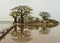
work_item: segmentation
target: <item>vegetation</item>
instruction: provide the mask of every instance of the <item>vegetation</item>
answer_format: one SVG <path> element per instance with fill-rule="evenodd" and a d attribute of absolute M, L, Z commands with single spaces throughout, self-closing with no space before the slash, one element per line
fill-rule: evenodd
<path fill-rule="evenodd" d="M 33 23 L 41 25 L 42 28 L 48 28 L 57 26 L 59 24 L 58 21 L 51 19 L 49 19 L 50 15 L 48 12 L 42 12 L 44 11 L 40 12 L 39 16 L 40 15 L 41 16 L 43 20 L 39 20 L 39 18 L 37 17 L 32 17 L 34 16 L 30 15 L 32 10 L 33 10 L 33 9 L 27 6 L 16 6 L 18 7 L 14 7 L 12 10 L 11 14 L 10 14 L 14 19 L 14 23 L 21 23 L 19 24 L 23 23 L 21 24 L 25 23 L 29 24 L 33 24 Z M 20 25 L 20 27 L 18 26 L 20 29 L 21 27 L 21 33 L 23 33 L 24 27 L 24 25 Z M 15 30 L 17 30 L 17 25 L 16 24 Z M 35 20 L 33 19 L 36 18 Z M 43 24 L 40 24 L 41 23 Z M 36 26 L 37 26 L 37 25 L 36 24 Z M 45 27 L 45 25 L 46 25 L 46 26 Z"/>
<path fill-rule="evenodd" d="M 40 22 L 40 21 L 38 17 L 36 17 L 35 22 Z"/>
<path fill-rule="evenodd" d="M 14 20 L 13 24 L 17 23 L 17 20 L 19 15 L 20 14 L 16 11 L 12 11 L 10 14 L 10 16 L 12 16 Z M 17 24 L 16 25 L 14 28 L 14 31 L 17 31 Z"/>
<path fill-rule="evenodd" d="M 30 16 L 32 10 L 34 10 L 31 7 L 28 7 L 28 6 L 18 6 L 11 9 L 13 11 L 10 14 L 11 17 L 13 17 L 14 21 L 13 23 L 15 23 L 13 24 L 14 27 L 13 28 L 14 28 L 14 31 L 13 31 L 13 36 L 16 36 L 17 38 L 21 38 L 22 39 L 22 37 L 27 37 L 29 39 L 30 36 L 29 35 L 30 32 L 28 31 L 23 30 L 26 28 L 29 28 L 29 30 L 33 28 L 38 30 L 40 26 L 42 30 L 40 32 L 42 32 L 43 34 L 46 34 L 50 32 L 50 30 L 46 28 L 56 27 L 59 24 L 59 22 L 55 20 L 52 19 L 49 19 L 50 15 L 48 12 L 40 12 L 40 14 L 39 15 L 43 18 L 41 20 L 38 17 L 35 17 L 31 15 Z M 7 32 L 9 32 L 11 30 L 11 28 L 8 29 Z M 20 29 L 18 30 L 17 27 Z M 34 18 L 37 18 L 34 20 Z M 29 32 L 28 34 L 27 32 Z M 15 24 L 15 26 L 14 25 Z M 3 34 L 4 35 L 4 34 Z M 28 36 L 28 37 L 27 37 Z"/>
<path fill-rule="evenodd" d="M 47 20 L 50 16 L 51 15 L 47 12 L 40 12 L 40 14 L 39 14 L 42 18 L 43 20 Z"/>
<path fill-rule="evenodd" d="M 31 15 L 29 15 L 25 17 L 25 21 L 28 22 L 29 22 L 33 21 L 34 17 Z"/>
<path fill-rule="evenodd" d="M 19 18 L 18 22 L 20 23 L 24 23 L 24 17 L 25 17 L 29 14 L 31 13 L 32 9 L 30 7 L 26 6 L 18 6 L 16 7 L 11 10 L 16 11 L 17 11 L 17 12 L 19 15 L 18 19 Z"/>
<path fill-rule="evenodd" d="M 10 16 L 12 16 L 14 20 L 13 24 L 14 23 L 17 23 L 17 21 L 19 14 L 17 11 L 12 11 L 10 14 Z"/>
<path fill-rule="evenodd" d="M 49 22 L 54 24 L 49 26 L 51 29 L 51 27 L 55 27 L 59 25 L 59 22 L 55 20 L 51 19 L 48 19 Z"/>

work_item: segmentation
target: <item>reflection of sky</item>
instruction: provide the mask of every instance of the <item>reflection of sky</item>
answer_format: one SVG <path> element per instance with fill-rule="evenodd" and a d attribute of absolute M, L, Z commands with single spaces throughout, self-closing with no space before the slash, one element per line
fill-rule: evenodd
<path fill-rule="evenodd" d="M 60 0 L 0 0 L 0 21 L 5 20 L 9 20 L 7 21 L 12 20 L 10 16 L 9 18 L 10 9 L 16 6 L 21 5 L 27 5 L 33 8 L 34 10 L 33 9 L 33 13 L 32 16 L 33 14 L 36 18 L 36 16 L 39 17 L 39 15 L 38 15 L 40 11 L 46 11 L 50 13 L 53 19 L 56 19 L 60 21 L 60 16 L 59 18 L 60 14 L 59 16 L 60 12 Z"/>

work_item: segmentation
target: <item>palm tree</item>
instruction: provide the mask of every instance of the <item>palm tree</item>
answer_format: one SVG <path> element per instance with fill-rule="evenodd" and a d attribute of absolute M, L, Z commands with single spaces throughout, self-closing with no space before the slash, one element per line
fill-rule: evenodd
<path fill-rule="evenodd" d="M 51 15 L 47 12 L 40 12 L 39 16 L 40 15 L 44 20 L 47 20 L 50 16 Z"/>

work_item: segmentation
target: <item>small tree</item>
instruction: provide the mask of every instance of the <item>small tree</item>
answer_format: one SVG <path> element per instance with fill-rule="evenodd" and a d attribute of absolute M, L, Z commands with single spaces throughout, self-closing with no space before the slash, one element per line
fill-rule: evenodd
<path fill-rule="evenodd" d="M 32 15 L 28 15 L 26 18 L 26 19 L 28 22 L 32 22 L 34 18 Z"/>
<path fill-rule="evenodd" d="M 40 15 L 44 20 L 47 20 L 50 16 L 51 15 L 47 12 L 40 12 L 39 16 Z"/>

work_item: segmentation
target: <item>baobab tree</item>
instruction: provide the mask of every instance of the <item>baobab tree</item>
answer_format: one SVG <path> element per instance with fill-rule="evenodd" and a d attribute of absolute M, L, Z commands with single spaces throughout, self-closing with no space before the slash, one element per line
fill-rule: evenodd
<path fill-rule="evenodd" d="M 13 7 L 12 11 L 16 11 L 19 15 L 18 18 L 19 18 L 18 22 L 21 24 L 22 23 L 24 23 L 24 19 L 27 15 L 31 13 L 32 9 L 30 7 L 26 6 L 18 6 L 14 8 Z M 21 27 L 21 39 L 23 34 L 24 25 L 21 25 L 20 29 Z"/>
<path fill-rule="evenodd" d="M 44 20 L 47 20 L 50 16 L 51 15 L 47 12 L 40 12 L 39 16 L 40 15 Z"/>
<path fill-rule="evenodd" d="M 16 7 L 11 10 L 16 11 L 20 14 L 19 15 L 20 20 L 17 22 L 21 23 L 24 23 L 24 17 L 25 17 L 29 14 L 31 13 L 32 9 L 30 7 L 26 6 L 18 6 Z"/>

